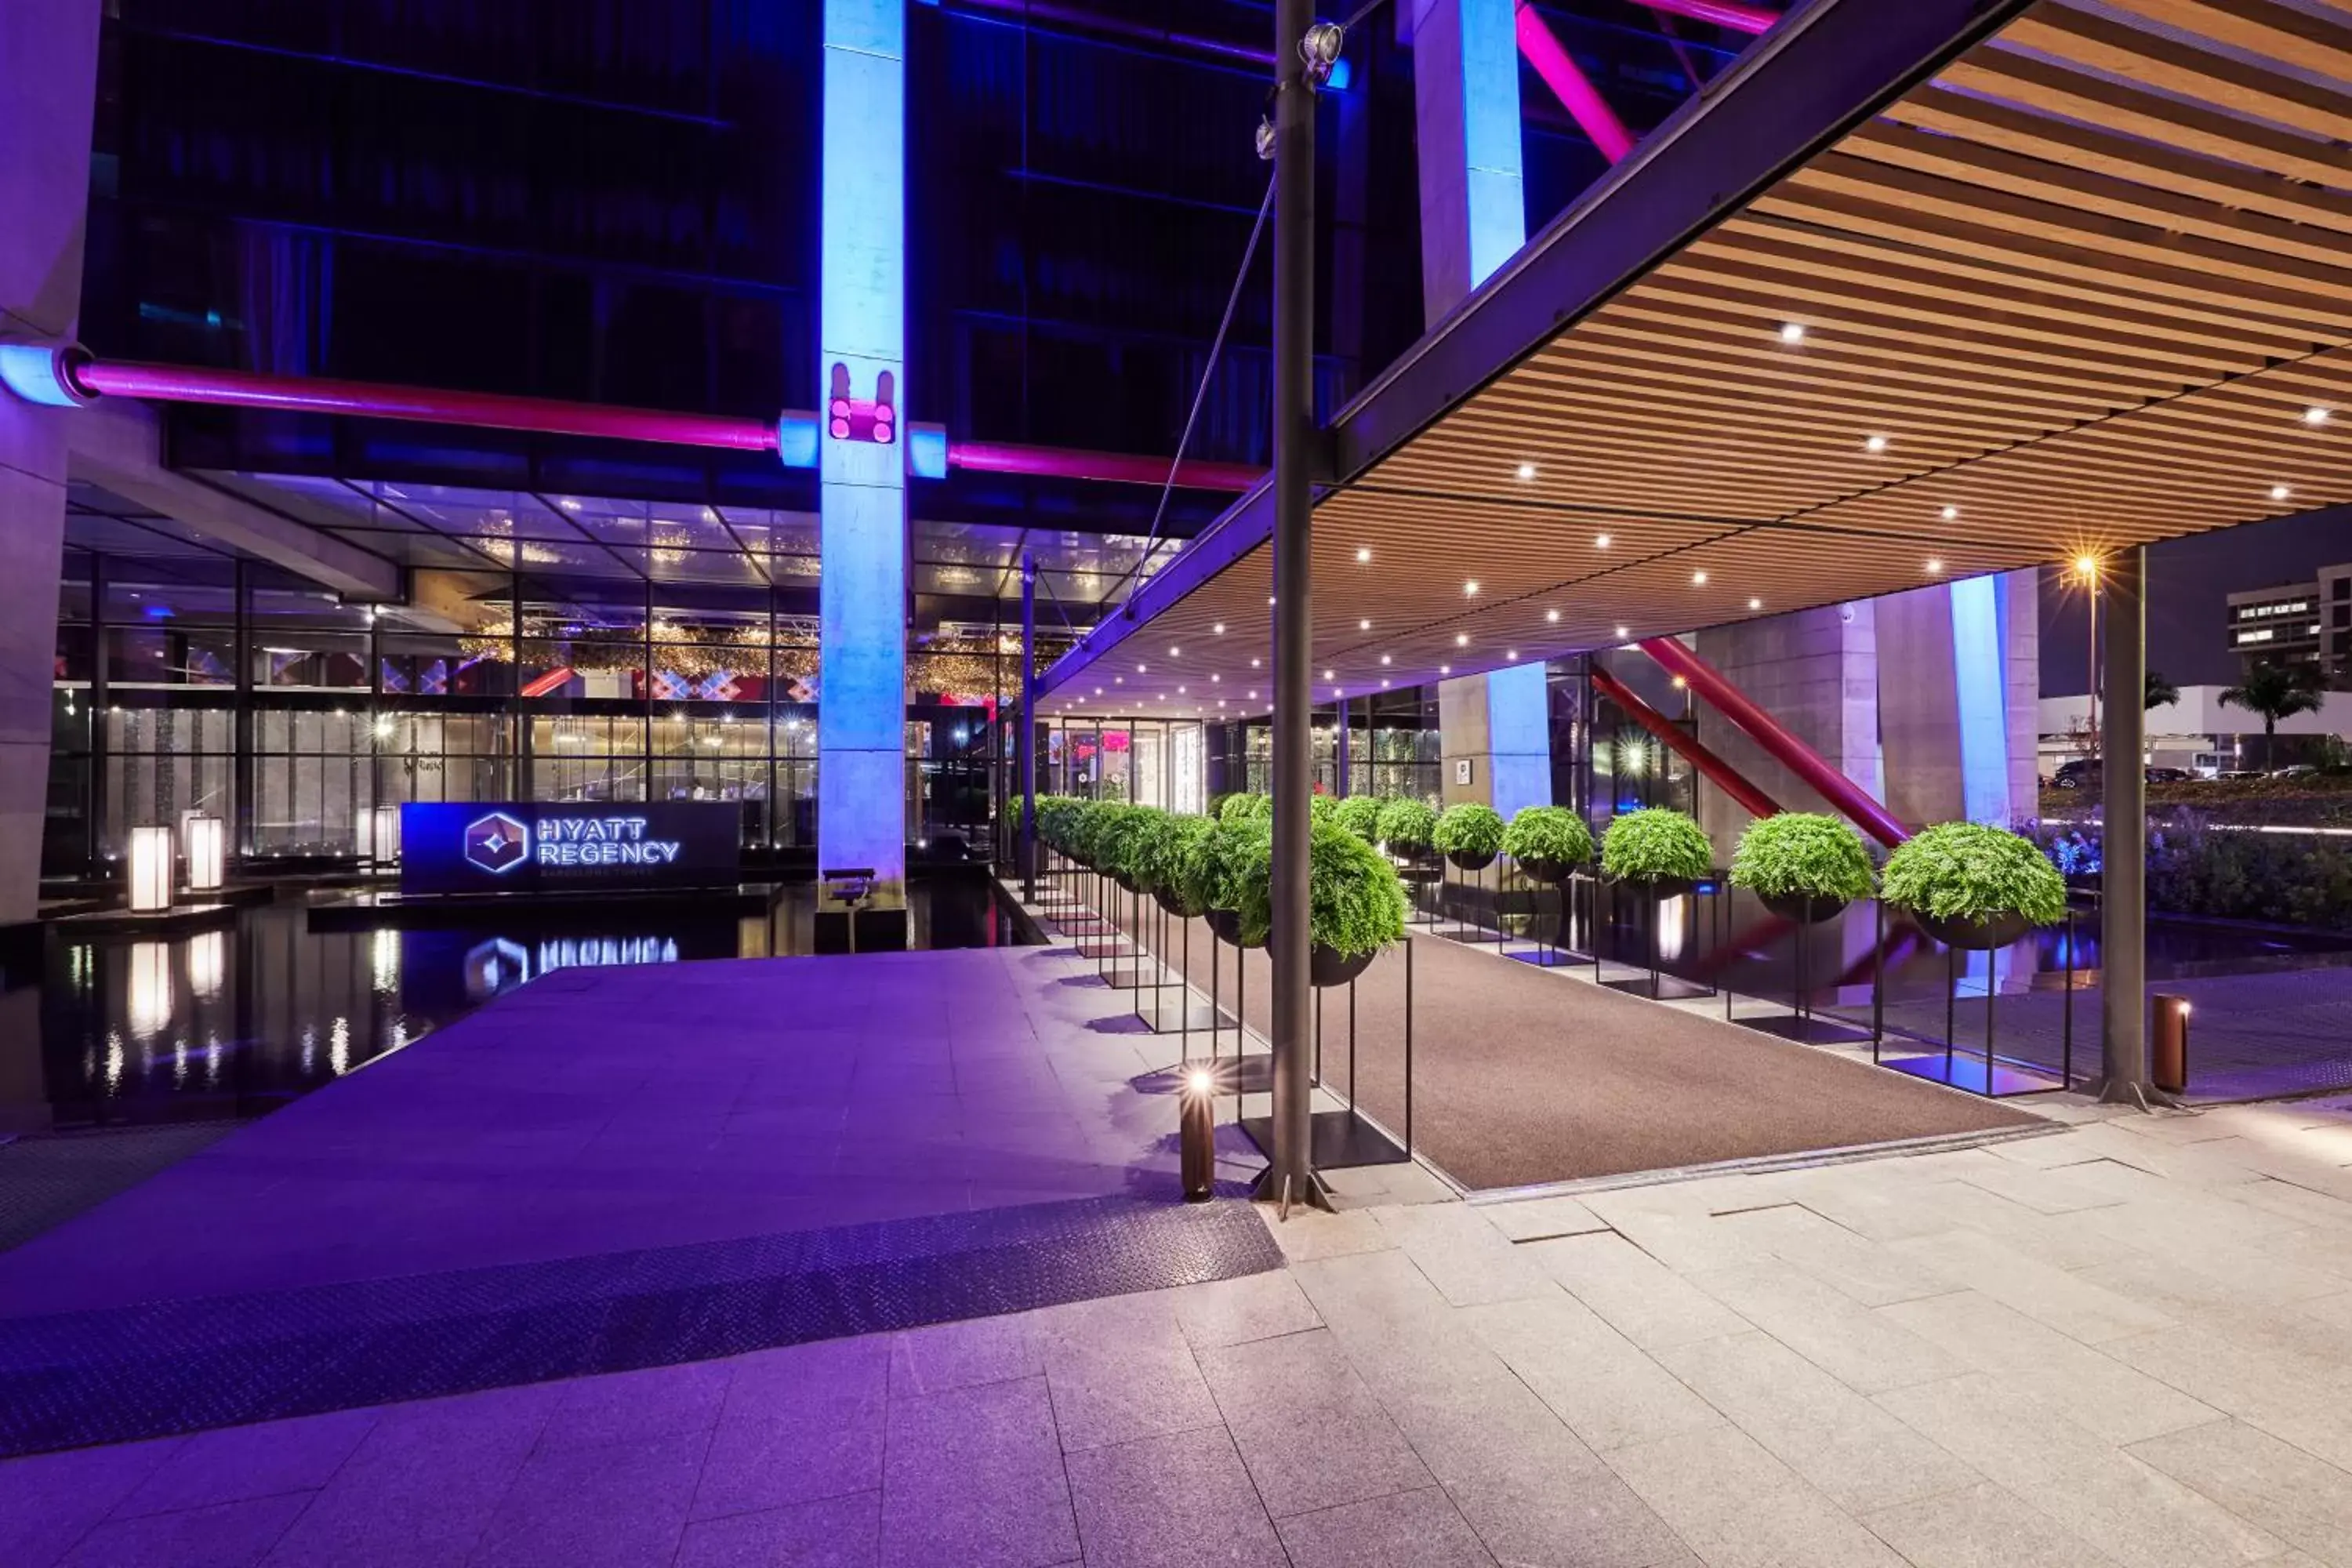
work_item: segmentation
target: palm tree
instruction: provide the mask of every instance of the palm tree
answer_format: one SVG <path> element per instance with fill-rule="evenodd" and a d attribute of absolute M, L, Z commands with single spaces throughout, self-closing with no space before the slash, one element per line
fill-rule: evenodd
<path fill-rule="evenodd" d="M 2150 669 L 2146 672 L 2144 709 L 2150 710 L 2159 706 L 2168 706 L 2177 702 L 2179 693 L 2177 686 L 2158 670 Z"/>
<path fill-rule="evenodd" d="M 2320 711 L 2324 700 L 2324 685 L 2318 668 L 2309 664 L 2285 665 L 2264 663 L 2250 668 L 2241 684 L 2222 689 L 2218 700 L 2224 706 L 2236 706 L 2262 715 L 2265 724 L 2264 770 L 2268 772 L 2274 760 L 2275 728 L 2279 720 L 2297 714 Z"/>

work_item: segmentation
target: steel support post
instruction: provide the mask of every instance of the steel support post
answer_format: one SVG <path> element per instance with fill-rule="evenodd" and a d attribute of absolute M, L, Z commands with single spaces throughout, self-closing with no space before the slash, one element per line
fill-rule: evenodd
<path fill-rule="evenodd" d="M 2154 1096 L 2149 1075 L 2145 1021 L 2145 867 L 2147 837 L 2143 689 L 2145 678 L 2145 549 L 2137 546 L 2118 551 L 2103 563 L 2096 591 L 2106 595 L 2100 650 L 2107 699 L 2100 720 L 2103 789 L 2102 966 L 2103 1073 L 2098 1097 L 2104 1101 L 2143 1104 Z"/>
<path fill-rule="evenodd" d="M 1312 1027 L 1309 984 L 1309 828 L 1311 806 L 1311 455 L 1316 430 L 1313 395 L 1315 95 L 1299 47 L 1315 16 L 1312 0 L 1276 0 L 1274 284 L 1274 564 L 1273 847 L 1271 889 L 1272 1151 L 1264 1194 L 1284 1205 L 1313 1201 L 1309 1065 Z"/>
<path fill-rule="evenodd" d="M 1351 757 L 1350 714 L 1349 700 L 1343 697 L 1337 703 L 1335 745 L 1335 784 L 1333 792 L 1335 798 L 1344 799 L 1350 795 Z"/>
<path fill-rule="evenodd" d="M 1021 812 L 1017 851 L 1024 901 L 1034 903 L 1035 834 L 1035 627 L 1034 599 L 1036 569 L 1034 553 L 1024 550 L 1022 559 L 1023 606 L 1022 610 L 1020 727 L 1016 742 L 1021 793 Z"/>

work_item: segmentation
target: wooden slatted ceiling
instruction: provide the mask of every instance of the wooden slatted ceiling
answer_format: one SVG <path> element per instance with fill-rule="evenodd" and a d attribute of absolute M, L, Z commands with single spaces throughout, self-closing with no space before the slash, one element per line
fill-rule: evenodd
<path fill-rule="evenodd" d="M 2352 501 L 2352 3 L 2316 15 L 2267 0 L 2046 0 L 1555 338 L 1316 510 L 1316 695 L 1399 687 L 1551 654 L 1902 589 Z M 1050 702 L 1088 711 L 1263 712 L 1270 667 L 1267 551 L 1260 547 L 1192 594 Z"/>

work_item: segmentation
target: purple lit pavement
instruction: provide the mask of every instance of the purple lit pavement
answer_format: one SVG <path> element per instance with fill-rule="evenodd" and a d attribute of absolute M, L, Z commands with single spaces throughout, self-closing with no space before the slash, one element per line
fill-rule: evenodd
<path fill-rule="evenodd" d="M 2352 1106 L 2340 1100 L 2154 1118 L 2045 1100 L 2070 1131 L 1968 1149 L 1487 1204 L 1377 1204 L 1273 1226 L 1287 1267 L 1213 1282 L 630 1372 L 381 1405 L 0 1463 L 0 1562 L 11 1568 L 1071 1568 L 1219 1563 L 1297 1568 L 1738 1568 L 2042 1563 L 2115 1568 L 2351 1563 Z M 1117 1181 L 1155 1125 L 1107 1063 L 1160 1065 L 1154 1040 L 1087 1029 L 1103 998 L 1079 961 L 1035 951 L 787 963 L 827 979 L 774 1026 L 726 1026 L 721 997 L 773 1004 L 781 964 L 726 963 L 593 976 L 575 993 L 530 990 L 221 1145 L 253 1191 L 184 1239 L 129 1195 L 36 1244 L 47 1270 L 80 1268 L 117 1244 L 153 1247 L 158 1282 L 190 1289 L 207 1241 L 242 1279 L 271 1257 L 319 1278 L 352 1276 L 263 1236 L 282 1202 L 318 1245 L 331 1209 L 307 1209 L 302 1189 L 341 1181 L 329 1131 L 371 1131 L 369 1079 L 427 1063 L 404 1104 L 530 1107 L 621 1129 L 694 1205 L 729 1202 L 677 1154 L 685 1029 L 713 1033 L 706 1089 L 734 1106 L 830 1041 L 832 1128 L 892 1103 L 1037 1099 L 1082 1130 L 1084 1159 L 956 1123 L 934 1102 L 930 1131 L 888 1132 L 894 1147 L 939 1169 L 988 1143 L 1027 1180 Z M 524 1201 L 472 1165 L 529 1171 L 536 1201 L 587 1222 L 566 1184 L 623 1193 L 628 1177 L 585 1161 L 492 1159 L 499 1134 L 471 1121 L 441 1173 L 382 1138 L 365 1148 L 449 1189 L 441 1205 L 384 1200 L 412 1228 L 460 1205 Z M 593 1034 L 608 1081 L 572 1074 L 552 1025 Z M 634 1212 L 634 1241 L 717 1220 Z M 936 1042 L 890 1083 L 894 1031 Z M 847 1202 L 893 1188 L 858 1166 L 835 1179 Z M 429 1255 L 390 1224 L 372 1231 L 405 1268 Z M 0 1280 L 8 1295 L 38 1282 L 25 1248 Z M 471 1079 L 432 1064 L 468 1055 L 498 1070 Z M 465 1259 L 520 1255 L 478 1230 Z M 622 1070 L 625 1058 L 667 1052 L 667 1073 Z M 262 1132 L 316 1124 L 276 1155 Z M 998 1190 L 968 1173 L 961 1202 Z"/>
<path fill-rule="evenodd" d="M 0 1259 L 0 1318 L 446 1271 L 1123 1193 L 1142 1175 L 1173 1177 L 1175 1101 L 1133 1089 L 1129 1081 L 1168 1062 L 1169 1044 L 1114 1023 L 1128 1008 L 1064 950 L 1034 947 L 559 971 L 276 1113 Z M 1245 1180 L 1258 1163 L 1243 1158 L 1219 1173 Z"/>

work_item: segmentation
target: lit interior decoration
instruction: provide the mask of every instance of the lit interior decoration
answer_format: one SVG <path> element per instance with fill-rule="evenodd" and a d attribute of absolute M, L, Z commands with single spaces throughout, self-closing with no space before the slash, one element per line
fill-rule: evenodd
<path fill-rule="evenodd" d="M 142 826 L 131 828 L 129 845 L 129 908 L 134 913 L 158 912 L 170 908 L 173 849 L 172 830 L 163 826 Z"/>
<path fill-rule="evenodd" d="M 225 881 L 226 825 L 220 817 L 190 814 L 183 822 L 186 889 L 194 894 L 219 892 Z"/>

